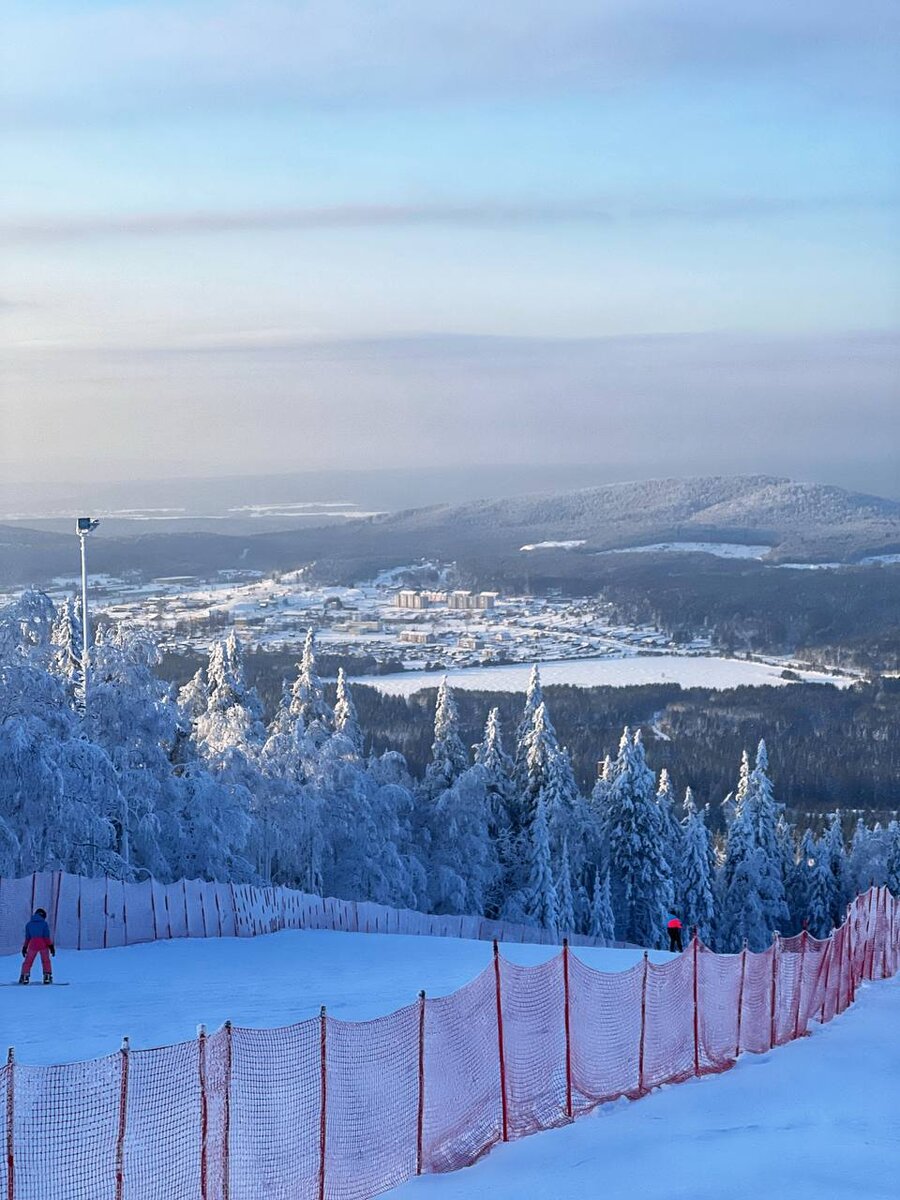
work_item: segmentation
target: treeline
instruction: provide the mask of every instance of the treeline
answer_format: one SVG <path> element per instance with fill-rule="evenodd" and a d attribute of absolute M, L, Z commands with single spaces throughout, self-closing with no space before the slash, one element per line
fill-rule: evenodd
<path fill-rule="evenodd" d="M 505 725 L 495 705 L 473 747 L 466 743 L 455 697 L 445 684 L 435 698 L 427 760 L 415 771 L 398 749 L 373 747 L 342 671 L 332 697 L 319 674 L 312 631 L 297 669 L 270 716 L 247 677 L 242 649 L 234 634 L 212 648 L 207 662 L 177 691 L 157 676 L 158 650 L 144 630 L 109 626 L 96 631 L 87 682 L 81 659 L 81 615 L 72 601 L 58 610 L 41 593 L 27 593 L 0 616 L 0 875 L 61 868 L 76 872 L 272 881 L 316 892 L 444 913 L 476 913 L 658 946 L 671 910 L 720 949 L 762 948 L 775 928 L 789 934 L 807 919 L 814 934 L 827 933 L 852 894 L 874 883 L 900 889 L 900 825 L 857 825 L 848 853 L 841 817 L 835 812 L 819 835 L 791 824 L 774 789 L 765 743 L 760 741 L 753 767 L 743 754 L 733 790 L 715 809 L 725 831 L 716 836 L 712 810 L 697 803 L 689 787 L 677 795 L 669 770 L 650 767 L 640 730 L 625 729 L 589 791 L 578 784 L 571 756 L 555 730 L 536 667 L 523 705 Z"/>
<path fill-rule="evenodd" d="M 809 683 L 729 689 L 684 689 L 674 684 L 587 688 L 551 685 L 546 691 L 560 739 L 568 747 L 578 785 L 589 790 L 597 775 L 599 748 L 614 745 L 624 724 L 642 728 L 649 763 L 656 771 L 666 765 L 678 778 L 689 779 L 700 804 L 716 806 L 732 786 L 733 766 L 744 748 L 768 737 L 772 764 L 779 781 L 780 798 L 794 818 L 817 827 L 835 807 L 864 811 L 871 819 L 890 820 L 900 808 L 897 780 L 900 776 L 900 681 L 881 680 L 842 688 Z M 432 739 L 433 689 L 405 697 L 384 694 L 372 685 L 358 683 L 353 690 L 370 751 L 401 750 L 415 775 L 425 770 Z M 457 692 L 461 737 L 470 746 L 480 737 L 485 713 L 496 706 L 505 729 L 516 725 L 521 698 L 513 692 Z M 273 715 L 292 664 L 289 655 L 259 652 L 246 655 L 247 678 L 261 695 L 268 718 Z M 197 658 L 171 662 L 169 677 L 181 685 L 200 664 Z M 344 658 L 320 659 L 322 674 L 353 673 L 357 664 Z M 714 829 L 721 828 L 714 813 Z"/>

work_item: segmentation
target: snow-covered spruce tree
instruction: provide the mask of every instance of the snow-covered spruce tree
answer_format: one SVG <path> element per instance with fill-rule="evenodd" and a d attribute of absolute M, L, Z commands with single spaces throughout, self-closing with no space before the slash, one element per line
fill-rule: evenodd
<path fill-rule="evenodd" d="M 195 739 L 204 757 L 222 769 L 236 753 L 248 758 L 262 745 L 265 734 L 262 718 L 262 705 L 255 691 L 247 683 L 244 671 L 242 646 L 237 636 L 232 632 L 224 642 L 215 643 L 210 652 L 207 669 L 208 707 L 195 723 Z"/>
<path fill-rule="evenodd" d="M 183 808 L 183 779 L 172 770 L 172 759 L 181 731 L 178 708 L 172 703 L 169 690 L 153 671 L 162 657 L 153 638 L 144 629 L 120 625 L 98 626 L 92 658 L 92 683 L 88 725 L 92 740 L 103 748 L 115 767 L 121 810 L 112 817 L 116 833 L 116 848 L 127 867 L 142 868 L 158 879 L 169 879 L 179 872 L 177 844 L 182 840 L 173 832 Z"/>
<path fill-rule="evenodd" d="M 806 917 L 809 933 L 816 938 L 823 939 L 829 935 L 833 927 L 830 913 L 831 905 L 832 881 L 827 857 L 820 842 L 815 842 L 812 847 L 812 866 L 809 865 L 809 859 L 805 859 L 808 872 L 808 912 Z"/>
<path fill-rule="evenodd" d="M 609 874 L 603 874 L 602 882 L 599 870 L 595 874 L 592 895 L 588 932 L 593 937 L 609 942 L 615 941 L 615 925 L 611 900 Z"/>
<path fill-rule="evenodd" d="M 23 663 L 28 660 L 35 668 L 45 668 L 49 660 L 51 648 L 51 636 L 57 617 L 56 609 L 51 599 L 42 591 L 30 589 L 24 591 L 17 599 L 4 606 L 0 618 L 0 661 Z M 80 644 L 77 650 L 80 656 Z"/>
<path fill-rule="evenodd" d="M 705 823 L 703 811 L 697 811 L 692 792 L 688 787 L 683 801 L 684 815 L 680 836 L 681 856 L 678 871 L 680 898 L 676 906 L 688 936 L 696 929 L 702 941 L 710 945 L 715 919 L 714 883 L 710 870 L 710 835 Z"/>
<path fill-rule="evenodd" d="M 770 931 L 785 931 L 790 919 L 785 897 L 782 848 L 779 841 L 778 822 L 783 813 L 783 805 L 775 801 L 774 790 L 768 774 L 768 758 L 765 741 L 760 739 L 754 768 L 750 775 L 749 788 L 745 803 L 749 810 L 754 829 L 755 845 L 762 852 L 759 885 L 761 911 Z"/>
<path fill-rule="evenodd" d="M 543 799 L 539 794 L 529 832 L 529 869 L 523 897 L 522 908 L 524 918 L 531 923 L 556 933 L 558 929 L 558 898 L 554 881 L 551 861 L 549 831 Z"/>
<path fill-rule="evenodd" d="M 335 731 L 347 739 L 358 754 L 362 754 L 364 746 L 364 740 L 350 686 L 346 679 L 343 668 L 339 668 L 337 680 L 336 695 L 336 701 L 334 711 L 334 725 Z"/>
<path fill-rule="evenodd" d="M 527 828 L 533 818 L 538 796 L 548 788 L 551 775 L 551 764 L 560 751 L 558 740 L 546 706 L 543 700 L 534 711 L 531 731 L 526 740 L 527 750 L 522 787 L 519 793 L 522 826 Z"/>
<path fill-rule="evenodd" d="M 837 928 L 843 922 L 847 904 L 852 897 L 852 889 L 850 884 L 841 813 L 838 809 L 829 816 L 829 824 L 823 839 L 821 850 L 827 861 L 831 875 L 831 890 L 830 913 L 832 925 Z"/>
<path fill-rule="evenodd" d="M 500 871 L 495 844 L 489 836 L 490 806 L 487 774 L 484 768 L 477 764 L 460 773 L 450 787 L 436 794 L 429 816 L 430 842 L 428 878 L 431 911 L 443 913 L 483 913 L 490 897 L 494 894 Z"/>
<path fill-rule="evenodd" d="M 640 729 L 631 738 L 626 730 L 621 741 L 609 801 L 609 840 L 610 878 L 616 928 L 621 939 L 649 947 L 661 947 L 665 938 L 666 923 L 674 901 L 672 883 L 665 851 L 660 813 L 655 796 L 655 777 L 647 765 Z"/>
<path fill-rule="evenodd" d="M 590 816 L 590 832 L 587 856 L 604 875 L 608 876 L 609 860 L 609 802 L 614 774 L 614 763 L 610 756 L 606 755 L 598 771 L 598 776 L 591 793 L 588 807 Z"/>
<path fill-rule="evenodd" d="M 489 712 L 482 741 L 473 747 L 474 762 L 483 767 L 486 773 L 491 812 L 491 837 L 501 839 L 512 831 L 513 763 L 503 746 L 499 709 L 494 707 Z"/>
<path fill-rule="evenodd" d="M 528 770 L 527 763 L 535 715 L 538 709 L 543 703 L 543 694 L 538 665 L 534 664 L 531 669 L 523 712 L 515 733 L 513 777 L 516 795 L 521 797 L 526 787 Z"/>
<path fill-rule="evenodd" d="M 340 734 L 334 734 L 323 745 L 313 760 L 310 784 L 315 790 L 321 827 L 322 883 L 325 894 L 392 904 L 400 897 L 407 899 L 410 891 L 401 846 L 403 822 L 408 819 L 409 796 L 399 797 L 400 789 L 384 789 L 375 784 L 351 743 Z"/>
<path fill-rule="evenodd" d="M 551 839 L 551 853 L 555 862 L 560 861 L 564 843 L 568 842 L 572 849 L 570 855 L 573 881 L 580 881 L 585 859 L 586 838 L 589 819 L 587 809 L 582 800 L 575 779 L 570 756 L 566 748 L 562 747 L 551 757 L 548 766 L 547 780 L 543 793 Z"/>
<path fill-rule="evenodd" d="M 782 873 L 782 856 L 777 829 L 782 806 L 776 803 L 767 771 L 768 762 L 765 745 L 761 740 L 754 770 L 749 772 L 746 752 L 742 758 L 739 785 L 735 795 L 734 815 L 727 832 L 726 855 L 720 883 L 720 899 L 717 929 L 717 949 L 728 952 L 739 952 L 745 937 L 751 950 L 762 951 L 770 944 L 773 933 L 784 928 L 789 920 Z"/>
<path fill-rule="evenodd" d="M 859 817 L 853 834 L 848 861 L 848 871 L 853 895 L 866 891 L 873 881 L 872 865 L 875 857 L 872 834 L 862 817 Z"/>
<path fill-rule="evenodd" d="M 749 789 L 749 758 L 744 750 L 741 761 L 738 789 L 735 793 L 726 835 L 725 856 L 718 882 L 718 898 L 716 928 L 716 949 L 722 952 L 739 952 L 745 938 L 753 937 L 754 944 L 751 949 L 762 950 L 768 943 L 768 934 L 761 921 L 758 891 L 756 884 L 755 835 L 750 809 L 746 802 Z"/>
<path fill-rule="evenodd" d="M 324 685 L 318 675 L 316 667 L 314 630 L 310 628 L 307 632 L 297 676 L 291 690 L 290 715 L 295 719 L 299 717 L 310 741 L 317 747 L 321 746 L 329 735 L 333 727 L 334 714 L 325 699 Z"/>
<path fill-rule="evenodd" d="M 791 935 L 800 931 L 807 914 L 797 910 L 794 900 L 794 887 L 799 865 L 794 826 L 788 822 L 783 811 L 778 818 L 776 826 L 776 838 L 779 850 L 780 872 L 783 885 L 785 901 L 788 916 L 785 928 L 781 931 L 786 935 Z"/>
<path fill-rule="evenodd" d="M 84 703 L 84 676 L 82 667 L 83 635 L 80 601 L 67 597 L 59 610 L 52 628 L 50 640 L 54 648 L 51 659 L 51 670 L 64 681 L 70 703 L 77 709 L 82 710 Z"/>
<path fill-rule="evenodd" d="M 572 876 L 567 839 L 564 839 L 556 883 L 557 903 L 557 919 L 559 931 L 564 935 L 568 935 L 578 930 L 572 884 Z"/>
<path fill-rule="evenodd" d="M 514 804 L 513 763 L 504 750 L 498 708 L 492 708 L 488 716 L 482 741 L 473 747 L 474 762 L 485 770 L 489 807 L 489 836 L 495 844 L 500 869 L 493 892 L 489 895 L 485 914 L 493 918 L 498 915 L 507 896 L 520 887 L 524 881 L 522 874 L 521 834 L 516 825 L 518 813 Z"/>
<path fill-rule="evenodd" d="M 469 759 L 459 733 L 459 720 L 457 707 L 450 687 L 444 678 L 437 691 L 433 741 L 430 761 L 427 766 L 420 790 L 421 796 L 428 801 L 434 801 L 440 793 L 453 786 L 458 777 L 469 767 Z"/>
<path fill-rule="evenodd" d="M 796 928 L 801 928 L 804 921 L 809 919 L 811 894 L 812 872 L 818 857 L 818 850 L 815 836 L 810 828 L 806 828 L 800 841 L 798 858 L 788 884 L 786 895 L 791 915 L 791 925 Z"/>
<path fill-rule="evenodd" d="M 674 903 L 682 909 L 679 873 L 679 869 L 683 854 L 682 837 L 682 829 L 675 812 L 676 801 L 674 789 L 668 771 L 664 766 L 659 774 L 656 798 L 659 809 L 664 850 L 670 876 L 673 882 Z"/>

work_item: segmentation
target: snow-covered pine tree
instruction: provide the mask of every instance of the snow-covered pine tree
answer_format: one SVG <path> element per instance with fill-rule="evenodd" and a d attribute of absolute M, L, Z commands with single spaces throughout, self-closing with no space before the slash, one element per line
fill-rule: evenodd
<path fill-rule="evenodd" d="M 215 643 L 211 649 L 207 669 L 208 706 L 205 712 L 197 718 L 195 725 L 195 738 L 204 756 L 222 766 L 230 758 L 239 753 L 246 758 L 252 756 L 262 743 L 265 733 L 262 721 L 262 705 L 256 692 L 247 683 L 244 670 L 242 645 L 233 631 L 224 642 Z"/>
<path fill-rule="evenodd" d="M 647 765 L 640 729 L 630 738 L 627 728 L 621 741 L 609 801 L 609 840 L 610 876 L 615 922 L 620 938 L 649 947 L 659 947 L 663 944 L 668 917 L 674 901 L 671 878 L 665 853 L 661 818 L 655 795 L 655 778 Z"/>
<path fill-rule="evenodd" d="M 798 874 L 801 865 L 798 859 L 799 850 L 794 835 L 794 828 L 782 811 L 775 828 L 781 862 L 781 879 L 785 889 L 785 902 L 788 914 L 787 923 L 782 931 L 787 935 L 798 934 L 808 914 L 805 905 L 801 908 L 797 908 L 798 892 Z M 805 896 L 804 890 L 805 885 L 802 881 L 799 885 L 799 893 Z"/>
<path fill-rule="evenodd" d="M 822 852 L 827 860 L 831 875 L 831 891 L 830 914 L 831 922 L 834 927 L 839 927 L 843 921 L 846 908 L 852 894 L 849 878 L 841 812 L 837 810 L 829 815 L 829 824 L 823 839 Z"/>
<path fill-rule="evenodd" d="M 331 733 L 334 715 L 325 698 L 324 687 L 316 669 L 315 645 L 315 631 L 311 628 L 307 630 L 302 657 L 298 667 L 298 673 L 291 690 L 290 714 L 295 720 L 299 717 L 302 721 L 307 736 L 315 747 L 321 746 Z"/>
<path fill-rule="evenodd" d="M 808 910 L 806 918 L 809 932 L 812 936 L 820 939 L 827 938 L 833 927 L 830 913 L 832 893 L 832 882 L 829 864 L 821 842 L 814 842 L 811 848 L 812 866 L 809 859 L 805 859 L 808 872 L 807 880 Z"/>
<path fill-rule="evenodd" d="M 742 757 L 738 789 L 735 794 L 733 816 L 727 832 L 726 854 L 719 887 L 720 898 L 717 927 L 717 950 L 738 953 L 746 937 L 750 950 L 762 951 L 770 944 L 773 932 L 782 928 L 789 920 L 782 876 L 782 858 L 777 835 L 777 823 L 782 807 L 776 803 L 767 771 L 768 761 L 764 742 L 760 742 L 756 766 L 751 772 L 746 751 Z"/>
<path fill-rule="evenodd" d="M 83 638 L 80 601 L 68 597 L 59 609 L 51 631 L 50 640 L 53 650 L 50 665 L 55 674 L 64 681 L 70 703 L 80 712 L 84 708 L 84 676 L 82 666 Z"/>
<path fill-rule="evenodd" d="M 207 713 L 209 706 L 209 691 L 206 678 L 206 672 L 204 668 L 200 668 L 187 683 L 182 686 L 177 695 L 177 706 L 185 718 L 189 728 L 193 731 L 199 718 Z"/>
<path fill-rule="evenodd" d="M 489 711 L 482 741 L 473 747 L 474 762 L 484 768 L 487 776 L 487 784 L 491 808 L 491 837 L 502 839 L 512 832 L 513 763 L 503 746 L 499 709 L 495 707 Z"/>
<path fill-rule="evenodd" d="M 818 856 L 818 852 L 815 835 L 808 827 L 800 840 L 797 859 L 787 885 L 786 896 L 790 912 L 792 929 L 801 929 L 804 921 L 809 920 L 812 872 Z"/>
<path fill-rule="evenodd" d="M 697 811 L 691 788 L 686 789 L 683 805 L 685 815 L 681 827 L 681 858 L 678 872 L 680 897 L 677 903 L 678 912 L 688 936 L 696 928 L 701 939 L 706 945 L 710 945 L 715 919 L 714 882 L 710 870 L 710 835 L 705 823 L 703 811 Z"/>
<path fill-rule="evenodd" d="M 570 856 L 573 883 L 581 880 L 585 856 L 585 847 L 588 819 L 586 808 L 583 804 L 575 779 L 570 756 L 564 747 L 559 749 L 551 756 L 547 766 L 547 780 L 543 792 L 551 840 L 551 854 L 555 863 L 560 861 L 563 846 L 567 841 L 573 848 Z"/>
<path fill-rule="evenodd" d="M 754 830 L 749 807 L 746 802 L 749 786 L 749 758 L 745 749 L 741 758 L 738 789 L 734 794 L 726 836 L 725 856 L 718 882 L 718 899 L 716 929 L 716 948 L 721 952 L 739 952 L 745 937 L 752 936 L 757 944 L 753 949 L 762 949 L 767 944 L 765 932 L 757 918 L 759 904 L 751 862 L 756 848 Z"/>
<path fill-rule="evenodd" d="M 590 828 L 587 856 L 604 875 L 608 877 L 609 859 L 609 801 L 614 775 L 614 766 L 612 758 L 607 754 L 600 765 L 597 779 L 591 792 L 589 804 Z"/>
<path fill-rule="evenodd" d="M 543 799 L 539 794 L 529 832 L 529 871 L 523 898 L 523 911 L 526 921 L 556 933 L 558 929 L 558 899 L 552 871 L 549 831 Z"/>
<path fill-rule="evenodd" d="M 564 838 L 556 885 L 558 930 L 564 935 L 570 935 L 577 931 L 575 907 L 572 884 L 572 876 L 567 839 Z"/>
<path fill-rule="evenodd" d="M 551 764 L 560 751 L 558 739 L 543 700 L 534 711 L 532 727 L 526 740 L 527 748 L 523 785 L 519 793 L 523 826 L 527 827 L 533 818 L 538 795 L 546 790 L 550 782 Z"/>
<path fill-rule="evenodd" d="M 862 816 L 859 816 L 855 827 L 848 858 L 848 870 L 851 886 L 851 890 L 854 895 L 866 891 L 870 885 L 872 873 L 871 866 L 873 857 L 872 832 L 867 826 Z"/>
<path fill-rule="evenodd" d="M 495 845 L 489 835 L 490 805 L 487 771 L 476 763 L 459 774 L 450 786 L 436 794 L 429 815 L 430 845 L 428 878 L 432 911 L 443 913 L 483 913 L 496 885 L 500 870 Z"/>
<path fill-rule="evenodd" d="M 349 683 L 347 681 L 343 668 L 339 668 L 337 677 L 336 700 L 334 711 L 334 724 L 335 732 L 346 738 L 358 754 L 363 754 L 363 736 Z"/>
<path fill-rule="evenodd" d="M 57 610 L 49 596 L 44 592 L 28 588 L 12 603 L 4 606 L 0 623 L 0 660 L 11 661 L 15 659 L 21 662 L 26 660 L 36 667 L 45 668 L 48 662 L 52 631 L 57 619 Z M 80 644 L 78 650 L 80 656 Z"/>
<path fill-rule="evenodd" d="M 610 943 L 615 939 L 615 925 L 611 900 L 609 874 L 605 873 L 601 879 L 599 870 L 595 872 L 588 930 L 589 935 Z"/>
<path fill-rule="evenodd" d="M 660 813 L 662 834 L 666 859 L 673 884 L 673 890 L 676 904 L 679 896 L 679 868 L 683 855 L 682 828 L 676 816 L 675 809 L 676 802 L 675 793 L 667 768 L 663 767 L 659 774 L 656 798 Z"/>
<path fill-rule="evenodd" d="M 527 762 L 535 714 L 537 710 L 543 702 L 543 695 L 538 664 L 534 664 L 531 669 L 523 712 L 515 733 L 513 777 L 516 794 L 520 797 L 525 790 L 527 779 Z"/>
<path fill-rule="evenodd" d="M 420 790 L 426 800 L 433 801 L 444 791 L 451 787 L 469 766 L 469 759 L 459 733 L 459 720 L 457 706 L 450 687 L 445 677 L 438 689 L 435 710 L 434 733 L 430 761 L 427 766 Z"/>
<path fill-rule="evenodd" d="M 749 779 L 749 787 L 744 803 L 749 810 L 754 829 L 755 845 L 761 852 L 759 886 L 761 910 L 769 931 L 786 931 L 790 918 L 785 897 L 784 858 L 779 838 L 779 821 L 783 813 L 783 805 L 777 802 L 768 772 L 768 756 L 765 741 L 761 739 L 758 746 L 755 765 Z"/>

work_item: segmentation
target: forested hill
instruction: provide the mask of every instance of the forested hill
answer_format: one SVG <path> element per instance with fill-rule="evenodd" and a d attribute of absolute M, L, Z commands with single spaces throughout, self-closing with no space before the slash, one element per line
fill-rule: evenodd
<path fill-rule="evenodd" d="M 590 549 L 611 549 L 664 540 L 726 540 L 769 544 L 771 559 L 831 557 L 846 561 L 900 544 L 900 502 L 851 492 L 835 487 L 761 475 L 654 480 L 450 506 L 435 506 L 372 519 L 373 530 L 398 532 L 454 530 L 484 537 L 487 541 L 530 542 L 545 540 L 583 540 Z"/>

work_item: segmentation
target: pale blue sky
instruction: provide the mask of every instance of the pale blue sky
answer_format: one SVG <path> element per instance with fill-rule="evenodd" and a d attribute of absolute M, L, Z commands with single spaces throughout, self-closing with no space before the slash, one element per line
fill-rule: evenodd
<path fill-rule="evenodd" d="M 195 461 L 198 473 L 418 461 L 431 451 L 438 461 L 522 461 L 616 455 L 641 465 L 640 444 L 682 402 L 689 443 L 712 460 L 740 440 L 750 363 L 774 363 L 753 402 L 772 419 L 817 387 L 822 409 L 797 444 L 797 471 L 821 472 L 843 451 L 867 477 L 872 451 L 898 435 L 894 335 L 900 325 L 900 169 L 898 7 L 888 0 L 731 3 L 697 0 L 511 2 L 211 0 L 8 0 L 0 24 L 0 94 L 3 100 L 0 313 L 9 347 L 2 395 L 0 462 L 23 478 L 64 473 L 69 460 L 112 477 L 151 456 L 159 472 Z M 559 428 L 558 338 L 594 344 L 565 375 L 580 408 Z M 450 408 L 471 415 L 473 402 L 486 418 L 480 439 L 448 422 L 432 447 L 435 416 Z M 699 393 L 685 364 L 700 344 L 709 366 Z M 611 345 L 638 336 L 641 354 L 614 352 L 615 371 L 603 368 Z M 368 417 L 348 428 L 343 413 L 364 394 Z M 360 338 L 374 347 L 365 362 L 339 348 Z M 427 379 L 409 347 L 428 336 Z M 173 442 L 171 420 L 192 428 L 190 447 Z M 92 419 L 90 433 L 68 419 L 74 403 Z M 530 432 L 508 427 L 527 402 Z M 769 470 L 763 443 L 747 467 Z M 690 351 L 672 353 L 673 335 L 689 336 Z M 862 409 L 870 425 L 858 439 L 851 431 Z M 466 336 L 466 370 L 452 339 Z"/>

